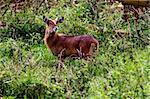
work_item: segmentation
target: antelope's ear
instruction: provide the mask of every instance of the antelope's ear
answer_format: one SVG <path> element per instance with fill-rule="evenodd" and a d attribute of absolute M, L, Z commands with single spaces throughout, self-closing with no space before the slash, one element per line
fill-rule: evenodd
<path fill-rule="evenodd" d="M 43 20 L 47 25 L 49 20 L 46 16 L 43 16 Z"/>
<path fill-rule="evenodd" d="M 61 23 L 64 21 L 64 17 L 60 17 L 62 18 L 56 18 L 56 24 Z"/>

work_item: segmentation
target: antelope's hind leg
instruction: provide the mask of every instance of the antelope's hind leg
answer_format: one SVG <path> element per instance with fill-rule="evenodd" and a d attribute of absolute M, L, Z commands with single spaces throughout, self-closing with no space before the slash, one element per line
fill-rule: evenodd
<path fill-rule="evenodd" d="M 99 43 L 96 44 L 92 43 L 90 47 L 90 53 L 92 58 L 95 58 L 98 53 L 98 51 Z"/>
<path fill-rule="evenodd" d="M 81 59 L 82 58 L 82 54 L 81 50 L 77 49 L 76 48 L 76 53 L 70 55 L 69 58 L 76 59 Z"/>
<path fill-rule="evenodd" d="M 85 58 L 87 60 L 93 60 L 95 57 L 97 53 L 98 55 L 98 46 L 100 46 L 95 44 L 95 43 L 92 43 L 89 49 L 89 51 L 90 52 L 86 53 Z"/>
<path fill-rule="evenodd" d="M 83 54 L 81 50 L 81 46 L 80 49 L 76 49 L 77 52 L 80 59 L 83 57 Z"/>

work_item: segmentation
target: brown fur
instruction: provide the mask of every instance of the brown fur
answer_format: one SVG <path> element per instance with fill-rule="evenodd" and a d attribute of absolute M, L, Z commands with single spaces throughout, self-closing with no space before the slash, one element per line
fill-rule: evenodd
<path fill-rule="evenodd" d="M 81 50 L 81 53 L 85 54 L 84 57 L 86 57 L 90 56 L 90 52 L 89 54 L 90 50 L 91 44 L 95 44 L 94 45 L 96 48 L 97 50 L 98 45 L 99 45 L 97 40 L 91 36 L 89 35 L 73 36 L 59 36 L 59 35 L 55 33 L 55 34 L 50 36 L 46 35 L 45 34 L 44 41 L 46 45 L 51 51 L 54 55 L 58 56 L 63 49 L 65 49 L 63 53 L 62 58 L 65 58 L 71 56 L 75 56 L 79 57 L 79 52 L 78 54 L 77 48 L 80 52 Z"/>
<path fill-rule="evenodd" d="M 44 41 L 49 50 L 53 53 L 53 55 L 60 57 L 61 60 L 65 59 L 67 57 L 76 57 L 87 58 L 92 56 L 93 52 L 93 50 L 94 48 L 98 50 L 99 44 L 99 42 L 93 37 L 89 35 L 70 36 L 64 35 L 60 35 L 55 32 L 53 32 L 49 33 L 50 29 L 51 29 L 55 27 L 56 24 L 50 25 L 49 26 L 49 23 L 54 22 L 52 23 L 56 23 L 55 20 L 52 20 L 51 22 L 47 22 L 47 19 L 46 21 L 48 24 L 48 26 L 45 31 L 45 34 Z M 50 26 L 50 28 L 48 27 Z"/>

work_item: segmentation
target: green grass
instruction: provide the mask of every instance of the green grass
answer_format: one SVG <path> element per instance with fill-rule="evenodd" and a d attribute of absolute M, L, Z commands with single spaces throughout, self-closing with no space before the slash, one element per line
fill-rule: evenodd
<path fill-rule="evenodd" d="M 138 34 L 135 28 L 135 22 L 132 14 L 129 20 L 131 29 L 129 35 L 121 38 L 112 38 L 117 34 L 113 31 L 120 29 L 123 30 L 128 31 L 129 27 L 129 24 L 122 19 L 123 11 L 119 11 L 115 6 L 116 4 L 112 6 L 108 4 L 103 2 L 104 0 L 99 1 L 95 0 L 90 1 L 88 0 L 79 0 L 79 3 L 76 5 L 72 5 L 69 0 L 55 0 L 56 5 L 49 9 L 43 4 L 37 11 L 34 7 L 29 8 L 25 8 L 24 11 L 16 13 L 12 13 L 9 8 L 5 15 L 1 17 L 2 21 L 6 22 L 7 26 L 1 29 L 0 30 L 0 98 L 7 99 L 47 99 L 60 98 L 64 99 L 68 98 L 72 98 L 107 99 L 124 99 L 128 98 L 135 99 L 150 99 L 150 47 L 149 42 L 150 38 L 149 19 L 150 14 L 149 11 L 145 11 L 144 14 L 139 16 L 141 19 L 138 20 L 137 28 L 139 32 Z M 93 35 L 97 39 L 103 43 L 100 44 L 99 51 L 93 61 L 66 59 L 64 68 L 57 68 L 58 61 L 56 57 L 51 54 L 43 43 L 44 29 L 45 25 L 42 19 L 43 14 L 44 15 L 53 19 L 62 16 L 66 18 L 63 23 L 59 25 L 58 32 L 63 33 L 69 35 L 79 35 L 86 34 Z"/>
<path fill-rule="evenodd" d="M 99 47 L 100 51 L 94 61 L 76 60 L 71 60 L 73 59 L 66 60 L 64 69 L 60 69 L 56 68 L 57 64 L 57 58 L 51 54 L 43 44 L 37 45 L 29 45 L 19 41 L 15 41 L 11 39 L 6 42 L 0 43 L 1 54 L 0 55 L 0 67 L 1 73 L 0 71 L 1 87 L 1 91 L 4 98 L 22 98 L 20 97 L 29 98 L 53 98 L 60 97 L 65 98 L 69 97 L 74 98 L 81 98 L 81 97 L 94 99 L 105 98 L 146 98 L 148 99 L 150 91 L 149 81 L 150 77 L 149 72 L 150 60 L 149 62 L 150 52 L 150 47 L 148 46 L 145 48 L 130 48 L 125 51 L 121 51 L 116 49 L 116 45 L 114 44 L 108 46 L 107 51 L 103 44 Z"/>

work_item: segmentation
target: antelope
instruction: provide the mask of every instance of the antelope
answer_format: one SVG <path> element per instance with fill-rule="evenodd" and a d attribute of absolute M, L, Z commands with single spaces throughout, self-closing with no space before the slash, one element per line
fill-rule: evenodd
<path fill-rule="evenodd" d="M 47 47 L 53 54 L 53 55 L 57 56 L 60 63 L 61 63 L 61 67 L 65 66 L 64 65 L 64 59 L 66 59 L 68 57 L 77 57 L 83 59 L 87 59 L 92 57 L 94 53 L 94 52 L 98 51 L 99 46 L 99 42 L 93 36 L 87 35 L 75 35 L 77 36 L 69 35 L 58 35 L 60 34 L 56 32 L 57 30 L 57 26 L 58 24 L 63 22 L 65 17 L 57 18 L 54 20 L 48 18 L 44 16 L 43 15 L 43 20 L 47 25 L 47 26 L 45 30 L 44 42 Z M 60 64 L 59 65 L 60 67 Z"/>

